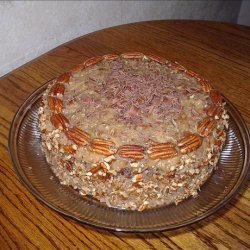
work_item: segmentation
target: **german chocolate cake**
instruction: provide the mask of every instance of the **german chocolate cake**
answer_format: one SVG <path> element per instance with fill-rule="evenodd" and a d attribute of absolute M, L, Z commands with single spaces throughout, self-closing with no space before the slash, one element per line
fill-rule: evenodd
<path fill-rule="evenodd" d="M 71 186 L 83 196 L 89 195 L 110 207 L 142 211 L 147 209 L 179 202 L 190 196 L 196 196 L 201 186 L 209 177 L 217 165 L 222 148 L 226 138 L 226 130 L 228 126 L 228 116 L 225 110 L 222 98 L 218 91 L 212 88 L 209 82 L 195 72 L 188 70 L 178 63 L 168 61 L 160 57 L 135 52 L 118 55 L 107 55 L 91 58 L 56 78 L 48 87 L 43 96 L 41 106 L 39 110 L 39 126 L 42 137 L 42 145 L 46 158 L 54 173 L 63 185 Z"/>

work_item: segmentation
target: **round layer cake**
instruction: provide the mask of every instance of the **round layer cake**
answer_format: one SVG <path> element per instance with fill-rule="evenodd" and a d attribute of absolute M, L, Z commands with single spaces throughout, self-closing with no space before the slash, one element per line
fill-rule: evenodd
<path fill-rule="evenodd" d="M 71 186 L 84 196 L 88 195 L 104 203 L 108 206 L 123 209 L 142 210 L 179 202 L 190 196 L 196 196 L 201 186 L 209 177 L 216 167 L 226 136 L 226 129 L 228 125 L 228 116 L 224 108 L 221 96 L 218 91 L 212 88 L 209 82 L 196 73 L 187 69 L 175 62 L 170 62 L 160 57 L 152 55 L 145 55 L 136 52 L 117 55 L 108 55 L 91 58 L 55 79 L 45 92 L 39 112 L 39 126 L 42 136 L 42 146 L 47 160 L 55 174 L 63 185 Z"/>

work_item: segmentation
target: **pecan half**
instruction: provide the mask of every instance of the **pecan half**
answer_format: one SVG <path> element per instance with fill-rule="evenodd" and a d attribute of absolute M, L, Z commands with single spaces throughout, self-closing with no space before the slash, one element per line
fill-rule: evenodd
<path fill-rule="evenodd" d="M 102 56 L 95 56 L 97 57 L 92 57 L 88 59 L 83 63 L 85 67 L 88 67 L 92 65 L 96 64 L 104 59 L 103 58 Z"/>
<path fill-rule="evenodd" d="M 222 98 L 218 90 L 212 89 L 210 92 L 210 97 L 213 103 L 213 104 L 217 105 L 221 105 L 222 103 Z"/>
<path fill-rule="evenodd" d="M 66 132 L 65 130 L 65 135 L 66 135 L 68 139 L 72 140 L 74 142 L 79 145 L 85 145 L 87 144 L 90 137 L 90 135 L 86 132 L 76 127 L 72 127 L 74 128 L 69 128 Z"/>
<path fill-rule="evenodd" d="M 107 54 L 103 56 L 103 59 L 110 61 L 114 60 L 120 57 L 118 56 L 120 55 L 112 54 Z"/>
<path fill-rule="evenodd" d="M 119 147 L 118 151 L 118 155 L 124 158 L 141 159 L 145 158 L 144 157 L 144 153 L 145 149 L 143 146 L 137 145 L 123 145 Z"/>
<path fill-rule="evenodd" d="M 55 97 L 48 96 L 48 105 L 51 111 L 57 113 L 61 113 L 63 104 L 62 100 Z"/>
<path fill-rule="evenodd" d="M 206 79 L 202 78 L 197 78 L 200 85 L 201 85 L 204 92 L 210 92 L 212 88 L 210 84 Z"/>
<path fill-rule="evenodd" d="M 164 58 L 154 55 L 149 54 L 149 55 L 146 56 L 151 60 L 156 62 L 160 64 L 165 64 L 166 62 L 166 60 Z"/>
<path fill-rule="evenodd" d="M 186 70 L 186 72 L 185 73 L 190 76 L 192 77 L 199 78 L 200 75 L 197 73 L 191 70 Z"/>
<path fill-rule="evenodd" d="M 207 115 L 211 117 L 214 117 L 215 119 L 219 119 L 221 116 L 223 112 L 222 107 L 217 105 L 212 104 L 214 105 L 209 106 L 206 110 Z"/>
<path fill-rule="evenodd" d="M 197 130 L 199 134 L 201 137 L 205 137 L 209 135 L 214 129 L 216 125 L 216 121 L 215 120 L 208 117 L 205 118 L 201 121 L 198 123 Z"/>
<path fill-rule="evenodd" d="M 79 71 L 85 68 L 85 67 L 84 63 L 76 65 L 70 69 L 70 73 L 71 71 L 72 73 L 76 71 Z"/>
<path fill-rule="evenodd" d="M 63 74 L 58 77 L 57 76 L 56 82 L 62 84 L 68 82 L 70 78 L 71 74 L 68 72 L 67 72 Z"/>
<path fill-rule="evenodd" d="M 195 150 L 201 146 L 202 142 L 202 141 L 199 135 L 197 134 L 190 134 L 180 139 L 177 143 L 178 148 L 179 146 L 180 151 L 182 154 L 186 154 Z"/>
<path fill-rule="evenodd" d="M 57 83 L 58 84 L 53 85 L 50 90 L 48 95 L 57 96 L 57 94 L 59 94 L 63 95 L 65 90 L 65 86 L 61 84 Z"/>
<path fill-rule="evenodd" d="M 176 145 L 172 143 L 158 143 L 160 144 L 153 145 L 149 147 L 147 152 L 149 157 L 149 158 L 154 159 L 165 159 L 175 157 L 173 156 L 177 155 L 177 150 L 175 148 Z"/>
<path fill-rule="evenodd" d="M 138 52 L 126 52 L 128 53 L 124 53 L 120 55 L 122 58 L 127 59 L 140 59 L 144 57 L 144 55 L 142 53 Z"/>
<path fill-rule="evenodd" d="M 51 118 L 50 118 L 52 125 L 56 128 L 61 130 L 65 130 L 69 125 L 69 121 L 68 120 L 63 114 L 59 113 L 57 114 L 52 114 Z"/>
<path fill-rule="evenodd" d="M 171 62 L 173 61 L 169 61 L 167 64 L 167 66 L 173 69 L 175 69 L 181 71 L 186 71 L 186 68 L 177 62 L 175 61 Z"/>
<path fill-rule="evenodd" d="M 113 147 L 115 146 L 114 142 L 113 142 L 109 140 L 102 139 L 96 138 L 91 141 L 90 148 L 89 146 L 90 151 L 100 154 L 106 155 L 107 156 L 112 155 L 116 153 L 116 149 Z"/>

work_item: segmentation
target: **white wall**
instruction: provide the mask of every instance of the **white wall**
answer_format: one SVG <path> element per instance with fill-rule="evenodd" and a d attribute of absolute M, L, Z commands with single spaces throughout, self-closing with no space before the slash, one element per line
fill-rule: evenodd
<path fill-rule="evenodd" d="M 243 0 L 241 4 L 241 5 L 240 9 L 237 23 L 243 25 L 245 25 L 250 26 L 250 1 L 248 0 Z"/>
<path fill-rule="evenodd" d="M 199 19 L 220 20 L 230 22 L 237 22 L 241 1 L 216 1 L 212 0 L 196 1 L 155 1 L 151 0 L 145 1 L 123 1 L 119 0 L 117 1 L 16 1 L 0 1 L 0 76 L 50 50 L 59 45 L 72 39 L 96 30 L 125 23 L 147 20 L 158 19 Z"/>

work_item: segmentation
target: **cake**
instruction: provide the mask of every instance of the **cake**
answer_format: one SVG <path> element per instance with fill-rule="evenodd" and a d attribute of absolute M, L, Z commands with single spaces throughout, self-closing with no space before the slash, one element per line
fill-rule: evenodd
<path fill-rule="evenodd" d="M 222 97 L 218 91 L 212 88 L 209 82 L 198 74 L 175 62 L 168 61 L 158 56 L 152 55 L 147 55 L 137 52 L 131 52 L 118 55 L 112 54 L 90 58 L 55 79 L 47 88 L 43 95 L 38 117 L 38 125 L 41 132 L 41 145 L 50 167 L 62 184 L 73 188 L 83 196 L 89 196 L 110 207 L 142 211 L 146 209 L 175 204 L 191 196 L 196 196 L 202 185 L 209 177 L 216 168 L 226 137 L 226 130 L 228 126 L 228 117 Z"/>

